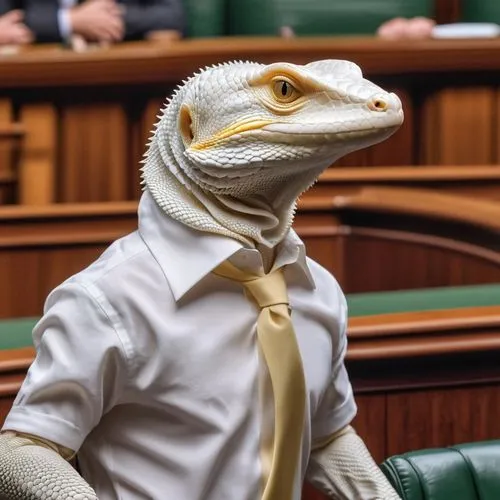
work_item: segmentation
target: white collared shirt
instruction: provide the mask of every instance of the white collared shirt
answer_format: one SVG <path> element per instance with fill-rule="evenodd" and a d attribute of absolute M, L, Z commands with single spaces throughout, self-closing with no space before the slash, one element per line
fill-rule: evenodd
<path fill-rule="evenodd" d="M 35 328 L 34 339 L 37 355 L 3 428 L 37 435 L 79 452 L 81 473 L 95 489 L 100 500 L 258 500 L 262 490 L 261 439 L 272 434 L 272 402 L 260 391 L 263 366 L 256 341 L 257 307 L 244 295 L 242 285 L 214 275 L 211 271 L 227 258 L 240 267 L 262 273 L 261 254 L 225 237 L 197 232 L 165 216 L 146 191 L 139 206 L 139 230 L 115 242 L 96 262 L 55 289 L 47 300 L 44 316 Z M 357 411 L 343 361 L 346 349 L 346 308 L 344 296 L 333 277 L 316 263 L 306 258 L 303 245 L 292 230 L 278 249 L 277 265 L 288 264 L 285 269 L 293 322 L 302 356 L 308 394 L 301 460 L 296 480 L 294 500 L 298 500 L 312 445 L 350 423 Z"/>

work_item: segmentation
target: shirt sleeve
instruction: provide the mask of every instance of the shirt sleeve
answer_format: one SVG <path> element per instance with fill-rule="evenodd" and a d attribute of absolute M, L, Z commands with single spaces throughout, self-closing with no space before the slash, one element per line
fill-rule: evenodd
<path fill-rule="evenodd" d="M 351 423 L 357 412 L 357 407 L 355 402 L 352 388 L 345 365 L 345 357 L 347 349 L 347 305 L 345 297 L 339 287 L 339 314 L 338 329 L 333 336 L 333 346 L 337 346 L 332 357 L 332 366 L 330 382 L 321 400 L 312 422 L 312 444 L 313 448 L 321 446 L 334 433 Z"/>
<path fill-rule="evenodd" d="M 122 395 L 127 383 L 128 363 L 123 345 L 101 302 L 104 298 L 91 295 L 87 288 L 73 281 L 62 285 L 52 292 L 47 300 L 44 315 L 35 328 L 33 334 L 36 356 L 3 426 L 3 430 L 11 430 L 35 435 L 75 451 L 79 449 L 88 434 L 99 422 L 103 415 L 116 405 Z"/>
<path fill-rule="evenodd" d="M 60 8 L 57 14 L 59 31 L 62 39 L 68 41 L 72 34 L 72 29 L 69 10 L 68 8 Z"/>

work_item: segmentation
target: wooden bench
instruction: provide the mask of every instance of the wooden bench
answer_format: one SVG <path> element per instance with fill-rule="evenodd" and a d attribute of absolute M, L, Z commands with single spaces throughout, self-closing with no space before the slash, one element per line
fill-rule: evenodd
<path fill-rule="evenodd" d="M 499 233 L 500 229 L 500 204 L 425 191 L 378 188 L 370 188 L 349 196 L 304 198 L 300 204 L 294 227 L 306 244 L 309 255 L 335 274 L 346 292 L 351 293 L 457 285 L 477 284 L 500 281 Z M 0 207 L 0 319 L 39 315 L 47 294 L 66 278 L 87 266 L 114 240 L 137 228 L 136 202 L 93 204 L 57 204 L 38 208 L 18 206 Z"/>

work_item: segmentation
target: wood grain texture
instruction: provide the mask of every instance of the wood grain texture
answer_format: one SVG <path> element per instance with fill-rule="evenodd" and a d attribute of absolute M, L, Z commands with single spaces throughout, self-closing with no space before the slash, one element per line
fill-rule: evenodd
<path fill-rule="evenodd" d="M 20 113 L 20 120 L 26 131 L 25 141 L 21 150 L 19 182 L 19 203 L 29 205 L 40 205 L 52 203 L 56 200 L 56 150 L 57 146 L 56 137 L 57 118 L 55 108 L 49 103 L 30 103 L 22 106 Z"/>
<path fill-rule="evenodd" d="M 0 135 L 0 204 L 12 201 L 12 189 L 17 177 L 17 173 L 14 166 L 13 145 L 9 137 L 5 133 Z M 0 128 L 6 132 L 10 131 L 14 119 L 13 115 L 12 104 L 9 99 L 0 99 Z"/>
<path fill-rule="evenodd" d="M 497 92 L 495 88 L 471 86 L 463 88 L 447 88 L 437 91 L 429 96 L 423 106 L 421 133 L 423 138 L 421 154 L 422 163 L 427 164 L 456 165 L 466 165 L 471 163 L 484 164 L 496 163 L 496 157 L 493 146 L 496 141 L 495 133 L 498 121 L 497 106 Z"/>
<path fill-rule="evenodd" d="M 498 204 L 424 191 L 411 191 L 394 188 L 370 188 L 349 196 L 304 198 L 300 203 L 294 227 L 306 245 L 308 254 L 334 274 L 347 293 L 494 282 L 500 280 L 499 229 Z M 67 277 L 91 263 L 109 244 L 137 227 L 137 202 L 54 204 L 35 208 L 24 206 L 0 207 L 0 246 L 0 318 L 40 314 L 44 299 L 49 290 Z"/>
<path fill-rule="evenodd" d="M 38 46 L 25 48 L 14 58 L 4 58 L 0 60 L 1 88 L 54 87 L 68 86 L 149 84 L 179 81 L 204 66 L 229 60 L 240 59 L 269 63 L 284 60 L 301 64 L 317 59 L 345 59 L 353 61 L 362 66 L 368 75 L 423 74 L 431 72 L 442 73 L 452 72 L 491 71 L 500 69 L 500 41 L 495 39 L 466 40 L 405 40 L 401 41 L 385 40 L 372 37 L 303 37 L 287 40 L 277 37 L 231 37 L 229 44 L 227 38 L 218 38 L 198 40 L 194 39 L 168 43 L 138 42 L 117 45 L 106 49 L 77 54 L 57 46 Z"/>
<path fill-rule="evenodd" d="M 322 197 L 344 195 L 352 195 L 367 187 L 392 187 L 429 189 L 435 191 L 450 194 L 462 195 L 474 198 L 500 201 L 500 169 L 498 165 L 490 165 L 486 166 L 470 164 L 470 165 L 457 166 L 429 165 L 424 168 L 412 166 L 387 166 L 330 168 L 323 173 L 316 184 L 309 191 L 304 194 L 303 198 L 318 196 Z"/>
<path fill-rule="evenodd" d="M 438 389 L 431 391 L 421 390 L 391 394 L 387 396 L 387 425 L 391 430 L 387 437 L 387 456 L 421 448 L 449 446 L 453 444 L 497 438 L 500 436 L 500 425 L 497 416 L 500 409 L 500 383 L 489 386 Z"/>
<path fill-rule="evenodd" d="M 66 167 L 60 171 L 60 190 L 58 198 L 63 202 L 119 201 L 127 199 L 128 177 L 127 165 L 128 125 L 124 110 L 120 104 L 95 103 L 91 104 L 70 104 L 64 108 L 61 117 L 62 164 Z"/>

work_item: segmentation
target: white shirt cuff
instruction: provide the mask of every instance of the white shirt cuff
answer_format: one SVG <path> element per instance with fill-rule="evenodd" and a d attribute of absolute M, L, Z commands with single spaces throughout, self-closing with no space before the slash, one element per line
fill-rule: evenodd
<path fill-rule="evenodd" d="M 71 37 L 72 33 L 72 29 L 71 22 L 69 14 L 69 9 L 64 8 L 58 10 L 58 25 L 60 34 L 63 39 L 67 40 Z"/>

